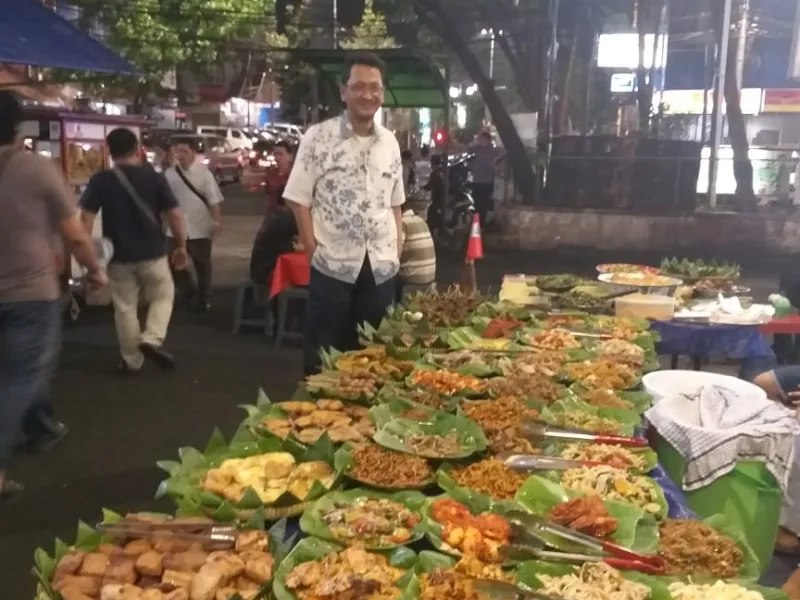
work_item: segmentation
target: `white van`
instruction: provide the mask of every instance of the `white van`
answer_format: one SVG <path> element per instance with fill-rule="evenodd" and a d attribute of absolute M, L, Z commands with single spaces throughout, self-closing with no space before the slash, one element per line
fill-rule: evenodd
<path fill-rule="evenodd" d="M 269 128 L 277 131 L 281 133 L 298 139 L 302 138 L 303 134 L 303 130 L 299 126 L 291 124 L 283 123 L 273 123 L 269 124 Z"/>
<path fill-rule="evenodd" d="M 196 128 L 198 134 L 202 135 L 219 137 L 229 142 L 232 148 L 238 151 L 251 150 L 253 146 L 252 138 L 239 128 L 220 126 L 209 126 L 201 125 Z"/>

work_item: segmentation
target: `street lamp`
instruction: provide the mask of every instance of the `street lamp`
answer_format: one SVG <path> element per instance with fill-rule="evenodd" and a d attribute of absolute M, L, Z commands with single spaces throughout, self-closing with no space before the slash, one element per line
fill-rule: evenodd
<path fill-rule="evenodd" d="M 481 36 L 490 36 L 490 49 L 489 72 L 489 79 L 494 82 L 494 73 L 495 51 L 495 46 L 496 36 L 504 34 L 502 29 L 496 31 L 491 28 L 483 28 L 481 31 Z"/>

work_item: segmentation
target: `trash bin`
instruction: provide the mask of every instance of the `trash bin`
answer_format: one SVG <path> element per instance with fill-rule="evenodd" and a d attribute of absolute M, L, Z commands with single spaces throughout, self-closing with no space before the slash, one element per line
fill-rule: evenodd
<path fill-rule="evenodd" d="M 762 463 L 753 461 L 742 461 L 727 475 L 722 476 L 706 487 L 692 491 L 683 490 L 689 506 L 703 518 L 716 514 L 722 514 L 739 527 L 759 560 L 762 575 L 769 568 L 780 523 L 782 493 L 778 482 Z M 673 481 L 680 485 L 685 473 L 686 461 L 672 445 L 655 433 L 656 450 L 660 463 Z"/>

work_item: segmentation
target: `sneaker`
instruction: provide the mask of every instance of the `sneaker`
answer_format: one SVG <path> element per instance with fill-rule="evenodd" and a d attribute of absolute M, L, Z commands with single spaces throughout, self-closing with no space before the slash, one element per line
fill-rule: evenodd
<path fill-rule="evenodd" d="M 48 452 L 64 438 L 68 434 L 69 430 L 67 426 L 63 423 L 54 421 L 48 425 L 49 432 L 26 438 L 21 445 L 21 449 L 26 452 L 32 454 L 42 454 Z"/>
<path fill-rule="evenodd" d="M 0 487 L 0 503 L 9 501 L 16 497 L 24 491 L 24 487 L 22 484 L 6 478 Z"/>
<path fill-rule="evenodd" d="M 140 352 L 147 358 L 166 371 L 175 367 L 175 359 L 173 355 L 159 347 L 151 344 L 144 343 L 139 346 Z"/>
<path fill-rule="evenodd" d="M 130 366 L 125 360 L 121 360 L 118 364 L 116 368 L 117 372 L 122 375 L 139 375 L 142 369 L 140 368 L 136 369 Z"/>

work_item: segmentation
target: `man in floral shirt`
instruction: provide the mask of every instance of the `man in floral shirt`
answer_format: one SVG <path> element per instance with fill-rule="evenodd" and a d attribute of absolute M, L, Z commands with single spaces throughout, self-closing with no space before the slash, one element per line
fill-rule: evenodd
<path fill-rule="evenodd" d="M 365 321 L 377 327 L 394 298 L 394 278 L 398 271 L 402 222 L 401 206 L 405 201 L 399 145 L 392 132 L 375 122 L 375 114 L 384 101 L 383 63 L 377 56 L 366 53 L 354 55 L 347 61 L 341 95 L 347 107 L 344 114 L 311 127 L 302 140 L 284 195 L 295 215 L 301 242 L 311 263 L 305 346 L 305 370 L 307 375 L 319 370 L 321 349 L 335 348 L 344 351 L 358 347 L 357 326 Z"/>

